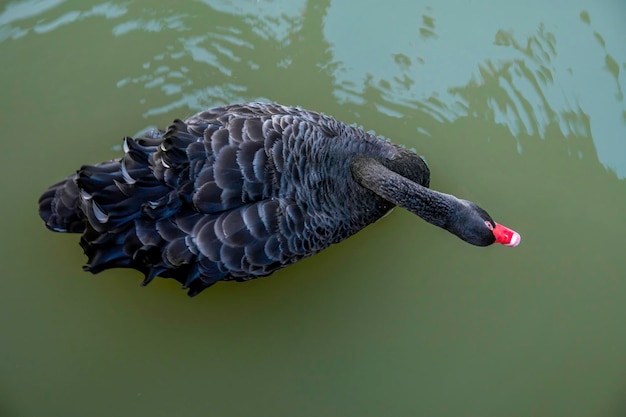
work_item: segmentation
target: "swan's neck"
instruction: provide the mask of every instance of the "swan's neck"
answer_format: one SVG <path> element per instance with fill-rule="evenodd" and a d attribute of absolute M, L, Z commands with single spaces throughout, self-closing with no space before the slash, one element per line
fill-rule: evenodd
<path fill-rule="evenodd" d="M 359 156 L 354 159 L 351 164 L 352 174 L 357 183 L 373 192 L 384 199 L 394 204 L 410 211 L 433 225 L 446 229 L 454 233 L 454 217 L 463 201 L 451 195 L 432 190 L 413 181 L 385 166 L 391 164 L 386 161 L 385 165 L 380 161 L 371 157 Z"/>

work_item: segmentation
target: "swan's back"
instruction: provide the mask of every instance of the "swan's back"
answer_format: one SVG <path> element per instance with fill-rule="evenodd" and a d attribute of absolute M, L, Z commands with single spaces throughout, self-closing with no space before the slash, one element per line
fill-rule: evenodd
<path fill-rule="evenodd" d="M 113 267 L 133 268 L 144 272 L 146 285 L 156 276 L 176 278 L 194 295 L 220 280 L 247 280 L 267 275 L 346 238 L 382 216 L 392 205 L 356 183 L 350 175 L 350 159 L 359 153 L 388 159 L 408 151 L 321 114 L 274 104 L 250 103 L 211 109 L 197 114 L 184 122 L 177 119 L 167 130 L 135 139 L 125 138 L 123 158 L 91 166 L 84 166 L 74 175 L 48 189 L 40 198 L 40 213 L 50 230 L 83 233 L 80 243 L 89 259 L 85 269 L 94 273 Z M 428 185 L 428 170 L 423 162 L 414 175 L 417 182 Z"/>

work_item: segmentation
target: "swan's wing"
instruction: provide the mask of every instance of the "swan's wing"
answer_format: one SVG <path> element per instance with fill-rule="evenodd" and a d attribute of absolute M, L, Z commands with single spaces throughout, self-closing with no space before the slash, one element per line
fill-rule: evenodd
<path fill-rule="evenodd" d="M 308 246 L 303 236 L 305 214 L 289 196 L 280 195 L 278 180 L 285 156 L 283 152 L 283 134 L 293 116 L 214 111 L 211 116 L 197 116 L 185 122 L 177 120 L 158 138 L 125 139 L 125 154 L 122 159 L 99 165 L 83 167 L 79 172 L 77 182 L 81 194 L 83 209 L 91 225 L 80 242 L 89 258 L 87 269 L 94 272 L 113 267 L 131 267 L 144 272 L 148 283 L 157 275 L 178 279 L 194 295 L 219 280 L 246 280 L 269 274 L 306 256 Z"/>

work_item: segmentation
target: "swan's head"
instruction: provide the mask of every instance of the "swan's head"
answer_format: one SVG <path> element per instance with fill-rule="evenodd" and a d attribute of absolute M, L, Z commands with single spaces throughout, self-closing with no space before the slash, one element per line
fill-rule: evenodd
<path fill-rule="evenodd" d="M 509 247 L 515 247 L 520 243 L 521 239 L 520 235 L 516 232 L 506 227 L 495 222 L 486 211 L 474 203 L 466 200 L 458 199 L 461 203 L 456 211 L 455 215 L 451 217 L 452 222 L 446 226 L 448 230 L 455 234 L 463 240 L 477 246 L 487 246 L 495 243 L 499 243 Z"/>

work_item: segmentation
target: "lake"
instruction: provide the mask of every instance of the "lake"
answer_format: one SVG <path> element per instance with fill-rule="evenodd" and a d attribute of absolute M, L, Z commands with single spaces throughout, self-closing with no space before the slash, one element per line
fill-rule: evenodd
<path fill-rule="evenodd" d="M 141 1 L 24 0 L 4 2 L 0 9 L 0 116 L 4 132 L 0 157 L 3 226 L 0 304 L 0 416 L 240 416 L 244 417 L 395 416 L 622 416 L 626 414 L 626 258 L 623 239 L 626 233 L 626 2 L 615 0 L 462 2 L 261 0 Z M 431 187 L 479 203 L 498 221 L 522 234 L 519 248 L 476 248 L 400 209 L 342 243 L 266 278 L 244 283 L 220 283 L 191 300 L 174 280 L 158 279 L 144 289 L 140 272 L 113 269 L 94 276 L 81 270 L 85 260 L 76 235 L 49 233 L 37 215 L 37 198 L 47 187 L 84 165 L 121 156 L 123 139 L 213 106 L 253 100 L 272 101 L 323 112 L 345 122 L 360 125 L 424 155 L 431 168 Z"/>

